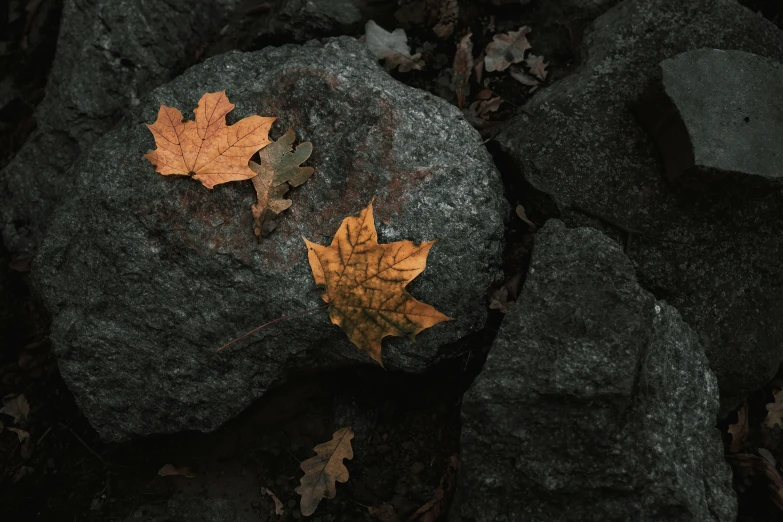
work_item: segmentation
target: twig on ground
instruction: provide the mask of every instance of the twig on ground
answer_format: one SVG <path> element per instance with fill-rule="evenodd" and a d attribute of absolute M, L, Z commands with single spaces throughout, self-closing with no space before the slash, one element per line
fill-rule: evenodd
<path fill-rule="evenodd" d="M 81 437 L 68 426 L 60 421 L 59 424 L 69 430 L 74 436 L 84 447 L 104 464 L 104 466 L 109 467 L 105 460 L 86 443 Z"/>

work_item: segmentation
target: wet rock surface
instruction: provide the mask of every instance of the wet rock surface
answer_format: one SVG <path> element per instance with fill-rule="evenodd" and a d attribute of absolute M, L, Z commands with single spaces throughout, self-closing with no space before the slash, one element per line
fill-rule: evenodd
<path fill-rule="evenodd" d="M 458 352 L 457 341 L 483 327 L 487 314 L 484 296 L 489 284 L 499 276 L 504 224 L 508 209 L 498 174 L 478 134 L 463 119 L 458 109 L 422 91 L 405 87 L 382 70 L 361 42 L 346 37 L 302 46 L 291 45 L 250 53 L 231 52 L 208 60 L 150 94 L 131 115 L 83 155 L 72 171 L 73 195 L 54 215 L 47 238 L 34 263 L 33 279 L 53 317 L 52 336 L 63 376 L 92 425 L 107 439 L 116 440 L 137 434 L 213 429 L 249 405 L 290 369 L 371 363 L 368 356 L 354 347 L 323 310 L 278 323 L 210 360 L 207 356 L 228 340 L 269 320 L 323 305 L 311 273 L 302 237 L 327 245 L 345 217 L 359 213 L 373 198 L 379 242 L 439 240 L 430 252 L 426 270 L 407 287 L 414 296 L 457 320 L 423 331 L 414 343 L 399 337 L 384 342 L 383 361 L 388 370 L 421 371 Z M 254 113 L 278 117 L 270 137 L 277 139 L 290 125 L 301 140 L 313 142 L 314 151 L 308 162 L 316 171 L 305 184 L 289 193 L 293 202 L 272 234 L 256 241 L 251 210 L 255 195 L 251 182 L 227 183 L 209 191 L 186 177 L 158 175 L 142 154 L 154 148 L 153 136 L 144 124 L 155 121 L 159 101 L 189 114 L 203 93 L 225 89 L 235 109 L 229 116 L 229 123 Z"/>
<path fill-rule="evenodd" d="M 569 226 L 594 225 L 625 244 L 643 286 L 675 307 L 698 334 L 720 385 L 723 413 L 737 405 L 751 391 L 769 380 L 779 366 L 783 323 L 778 312 L 783 306 L 783 275 L 779 261 L 783 253 L 783 193 L 778 187 L 758 195 L 737 190 L 693 191 L 667 182 L 657 146 L 633 114 L 633 106 L 660 74 L 659 62 L 701 47 L 741 50 L 779 61 L 783 58 L 783 33 L 773 25 L 733 1 L 705 0 L 684 3 L 668 0 L 641 1 L 627 0 L 596 19 L 592 30 L 585 38 L 581 64 L 574 74 L 538 93 L 525 108 L 529 111 L 513 120 L 497 138 L 504 161 L 518 173 L 519 198 L 546 214 L 561 217 Z M 635 231 L 630 239 L 624 229 Z"/>
<path fill-rule="evenodd" d="M 779 62 L 741 51 L 727 51 L 711 49 L 700 49 L 680 54 L 661 62 L 661 84 L 655 83 L 638 109 L 640 118 L 654 138 L 663 157 L 668 176 L 674 180 L 694 168 L 719 179 L 728 174 L 735 174 L 740 184 L 753 183 L 747 177 L 759 177 L 774 182 L 783 177 L 783 66 Z"/>
<path fill-rule="evenodd" d="M 736 501 L 731 486 L 731 472 L 724 460 L 719 433 L 713 424 L 719 401 L 716 381 L 694 332 L 672 307 L 638 286 L 632 265 L 618 244 L 591 227 L 568 229 L 558 220 L 552 220 L 538 233 L 528 276 L 519 301 L 507 314 L 482 371 L 463 398 L 461 458 L 457 496 L 449 521 L 615 521 L 638 519 L 684 521 L 735 521 Z"/>
<path fill-rule="evenodd" d="M 112 0 L 65 0 L 56 55 L 44 99 L 36 110 L 37 129 L 13 160 L 0 174 L 0 228 L 7 249 L 19 258 L 34 255 L 56 203 L 70 191 L 72 180 L 67 171 L 81 153 L 112 127 L 129 108 L 135 106 L 154 87 L 171 79 L 189 65 L 198 61 L 204 44 L 218 29 L 239 0 L 191 3 L 180 0 L 150 3 L 141 1 L 119 2 Z"/>

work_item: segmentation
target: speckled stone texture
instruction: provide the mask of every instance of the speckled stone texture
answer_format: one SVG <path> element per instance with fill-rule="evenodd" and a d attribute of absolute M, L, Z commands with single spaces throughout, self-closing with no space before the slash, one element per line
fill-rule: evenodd
<path fill-rule="evenodd" d="M 593 225 L 624 243 L 627 235 L 615 228 L 570 208 L 575 205 L 641 232 L 647 237 L 634 236 L 627 250 L 643 286 L 676 307 L 698 334 L 718 379 L 723 413 L 734 407 L 753 390 L 769 381 L 779 366 L 783 341 L 783 233 L 783 191 L 779 188 L 753 195 L 733 189 L 715 192 L 686 190 L 667 182 L 664 166 L 654 142 L 636 118 L 631 108 L 660 73 L 659 62 L 683 52 L 704 47 L 740 50 L 783 61 L 783 31 L 732 0 L 626 0 L 595 20 L 593 29 L 585 38 L 580 66 L 574 74 L 540 91 L 525 107 L 534 117 L 523 114 L 512 120 L 497 138 L 502 156 L 524 177 L 526 189 L 517 196 L 526 201 L 535 200 L 551 215 L 560 217 L 570 226 Z"/>
<path fill-rule="evenodd" d="M 55 59 L 46 89 L 46 95 L 36 110 L 37 129 L 13 160 L 0 174 L 0 232 L 7 248 L 18 258 L 34 255 L 56 203 L 71 192 L 72 176 L 66 172 L 82 152 L 112 127 L 121 117 L 153 88 L 172 79 L 186 67 L 198 61 L 202 46 L 217 32 L 239 0 L 168 0 L 164 2 L 146 2 L 142 0 L 65 0 Z"/>
<path fill-rule="evenodd" d="M 503 276 L 500 269 L 504 222 L 510 211 L 498 174 L 480 138 L 455 107 L 420 90 L 406 87 L 383 71 L 360 41 L 344 37 L 300 46 L 291 45 L 249 53 L 234 52 L 209 59 L 151 93 L 132 114 L 82 156 L 71 172 L 71 198 L 58 209 L 32 270 L 33 279 L 53 317 L 52 338 L 64 378 L 90 422 L 105 439 L 118 440 L 137 434 L 214 429 L 243 409 L 289 371 L 297 368 L 324 369 L 337 365 L 375 364 L 330 323 L 326 310 L 279 322 L 209 360 L 208 356 L 220 345 L 264 322 L 324 304 L 311 274 L 302 237 L 327 245 L 345 217 L 359 213 L 373 198 L 379 242 L 438 240 L 430 252 L 426 270 L 407 287 L 413 296 L 455 319 L 421 332 L 414 343 L 400 337 L 384 340 L 383 361 L 389 371 L 421 372 L 437 361 L 462 353 L 458 340 L 484 327 L 487 313 L 485 294 L 491 282 Z M 229 124 L 252 113 L 279 117 L 270 135 L 275 140 L 291 125 L 299 139 L 312 142 L 314 175 L 303 185 L 288 192 L 293 202 L 272 234 L 258 242 L 253 234 L 251 206 L 256 196 L 250 181 L 221 184 L 211 191 L 184 176 L 160 176 L 142 155 L 154 148 L 153 136 L 144 124 L 155 121 L 159 102 L 178 108 L 188 117 L 203 93 L 224 90 L 235 105 Z"/>
<path fill-rule="evenodd" d="M 462 400 L 461 462 L 456 499 L 449 518 L 450 522 L 665 521 L 735 521 L 736 501 L 731 485 L 731 472 L 723 457 L 723 448 L 714 420 L 718 405 L 718 386 L 695 334 L 675 309 L 638 286 L 632 265 L 618 244 L 591 227 L 568 229 L 558 220 L 549 220 L 537 235 L 528 276 L 519 300 L 506 316 L 483 369 Z"/>

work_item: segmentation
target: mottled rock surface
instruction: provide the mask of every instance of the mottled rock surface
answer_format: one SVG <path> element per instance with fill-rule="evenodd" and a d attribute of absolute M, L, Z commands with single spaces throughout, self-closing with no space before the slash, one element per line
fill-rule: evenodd
<path fill-rule="evenodd" d="M 198 495 L 180 494 L 173 495 L 164 505 L 158 504 L 148 504 L 138 507 L 128 520 L 132 522 L 256 522 L 260 520 L 257 514 L 253 512 L 249 502 L 244 503 L 234 499 L 207 497 L 202 494 Z"/>
<path fill-rule="evenodd" d="M 730 173 L 741 184 L 751 182 L 745 177 L 759 177 L 774 181 L 783 178 L 783 64 L 747 52 L 700 49 L 680 54 L 661 62 L 661 82 L 653 85 L 638 109 L 639 117 L 656 140 L 670 178 L 675 179 L 694 168 L 720 180 Z"/>
<path fill-rule="evenodd" d="M 249 53 L 234 52 L 209 59 L 156 90 L 126 119 L 82 156 L 72 171 L 72 197 L 59 208 L 33 267 L 33 279 L 52 315 L 52 337 L 63 376 L 89 420 L 104 438 L 117 440 L 136 434 L 214 429 L 255 400 L 289 369 L 372 363 L 368 356 L 354 347 L 339 328 L 331 324 L 326 310 L 279 322 L 209 361 L 208 355 L 228 340 L 271 319 L 323 305 L 312 277 L 302 237 L 327 245 L 345 217 L 357 213 L 373 199 L 379 242 L 438 240 L 430 252 L 426 270 L 407 287 L 414 297 L 457 319 L 423 331 L 414 343 L 400 337 L 384 341 L 383 360 L 388 370 L 421 371 L 461 350 L 454 343 L 485 325 L 487 286 L 498 277 L 507 205 L 498 174 L 478 134 L 464 121 L 458 109 L 425 92 L 406 87 L 383 71 L 361 42 L 347 37 L 299 46 L 291 45 Z M 256 196 L 250 181 L 222 184 L 211 191 L 183 176 L 160 176 L 142 155 L 154 148 L 153 136 L 144 124 L 155 121 L 159 102 L 178 108 L 188 117 L 203 93 L 225 89 L 235 108 L 228 123 L 252 114 L 277 116 L 271 135 L 275 140 L 290 126 L 315 148 L 308 162 L 316 171 L 305 184 L 289 192 L 293 202 L 272 234 L 258 242 L 253 234 L 252 204 Z"/>
<path fill-rule="evenodd" d="M 34 254 L 56 203 L 70 191 L 72 180 L 67 170 L 84 150 L 109 129 L 133 106 L 154 87 L 171 79 L 199 59 L 200 48 L 220 27 L 239 0 L 198 1 L 170 0 L 163 2 L 100 0 L 65 0 L 55 59 L 46 90 L 46 96 L 36 110 L 37 129 L 13 160 L 0 174 L 0 230 L 7 248 L 19 258 Z"/>
<path fill-rule="evenodd" d="M 549 215 L 560 216 L 569 226 L 592 224 L 625 243 L 625 233 L 571 208 L 573 204 L 644 234 L 634 236 L 627 250 L 643 286 L 676 307 L 698 334 L 718 379 L 723 411 L 733 407 L 752 391 L 768 381 L 778 368 L 783 342 L 783 264 L 783 191 L 776 189 L 751 197 L 737 190 L 694 193 L 668 183 L 657 146 L 633 114 L 632 106 L 660 73 L 659 62 L 684 52 L 705 47 L 747 51 L 779 61 L 783 60 L 783 31 L 731 0 L 626 0 L 595 20 L 593 30 L 585 37 L 581 64 L 574 74 L 539 92 L 525 108 L 535 116 L 520 115 L 496 138 L 507 162 L 524 176 L 526 189 L 518 195 L 530 209 L 532 199 Z"/>
<path fill-rule="evenodd" d="M 369 2 L 365 0 L 278 0 L 261 4 L 256 0 L 244 0 L 236 10 L 228 24 L 221 32 L 223 37 L 211 45 L 207 52 L 212 56 L 232 49 L 249 50 L 259 49 L 267 45 L 278 45 L 284 43 L 303 43 L 311 39 L 343 35 L 363 35 L 365 22 L 370 19 L 388 16 L 398 7 L 396 0 L 384 0 Z"/>
<path fill-rule="evenodd" d="M 528 276 L 519 301 L 506 316 L 483 369 L 463 399 L 461 453 L 457 496 L 449 521 L 516 522 L 664 520 L 669 521 L 735 521 L 736 502 L 731 485 L 731 470 L 724 460 L 722 444 L 713 420 L 718 407 L 718 387 L 696 336 L 674 308 L 639 287 L 632 266 L 619 245 L 596 230 L 586 227 L 567 230 L 560 220 L 550 220 L 537 235 Z"/>

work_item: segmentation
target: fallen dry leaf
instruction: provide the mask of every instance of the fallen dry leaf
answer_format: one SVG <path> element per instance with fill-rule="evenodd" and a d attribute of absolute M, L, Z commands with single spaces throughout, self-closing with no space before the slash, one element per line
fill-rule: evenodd
<path fill-rule="evenodd" d="M 13 483 L 16 483 L 25 477 L 32 474 L 34 470 L 32 467 L 22 466 L 15 474 L 13 479 Z"/>
<path fill-rule="evenodd" d="M 249 162 L 251 170 L 257 174 L 252 180 L 257 194 L 257 203 L 253 204 L 252 211 L 254 218 L 254 234 L 259 237 L 271 231 L 274 225 L 272 220 L 267 220 L 268 217 L 272 218 L 291 206 L 292 200 L 283 199 L 289 188 L 301 185 L 311 176 L 314 171 L 313 167 L 300 167 L 299 165 L 308 159 L 312 151 L 312 145 L 309 141 L 301 143 L 292 151 L 292 146 L 295 140 L 295 132 L 290 128 L 281 138 L 265 147 L 259 151 L 260 163 Z"/>
<path fill-rule="evenodd" d="M 525 63 L 529 68 L 531 74 L 543 82 L 546 78 L 548 73 L 547 74 L 546 67 L 549 65 L 544 61 L 543 56 L 540 56 L 531 54 L 526 58 Z"/>
<path fill-rule="evenodd" d="M 736 424 L 730 424 L 727 431 L 732 435 L 732 440 L 730 446 L 730 452 L 737 452 L 741 450 L 748 434 L 747 409 L 747 402 L 745 402 L 738 411 L 738 419 Z"/>
<path fill-rule="evenodd" d="M 776 424 L 783 428 L 783 390 L 779 389 L 775 389 L 773 392 L 774 402 L 766 405 L 767 413 L 764 422 L 769 429 L 773 429 Z"/>
<path fill-rule="evenodd" d="M 186 467 L 175 466 L 171 464 L 166 464 L 156 473 L 160 476 L 181 476 L 187 478 L 193 478 L 197 475 L 191 471 L 190 468 Z"/>
<path fill-rule="evenodd" d="M 498 125 L 500 122 L 489 120 L 489 115 L 499 109 L 503 102 L 503 98 L 495 97 L 486 100 L 478 99 L 472 103 L 467 109 L 463 109 L 463 113 L 466 119 L 476 128 L 480 130 L 486 129 L 490 127 Z"/>
<path fill-rule="evenodd" d="M 755 477 L 764 483 L 768 491 L 770 499 L 780 511 L 783 511 L 783 479 L 777 469 L 765 458 L 756 455 L 745 453 L 728 456 L 727 458 L 734 468 L 736 474 Z"/>
<path fill-rule="evenodd" d="M 267 488 L 264 488 L 266 493 L 271 496 L 273 501 L 275 505 L 275 515 L 284 515 L 284 508 L 283 504 L 273 492 Z"/>
<path fill-rule="evenodd" d="M 404 30 L 399 28 L 390 33 L 371 20 L 366 23 L 365 30 L 365 42 L 370 51 L 377 59 L 385 61 L 385 68 L 389 70 L 399 67 L 399 72 L 407 72 L 413 69 L 421 69 L 424 63 L 420 58 L 420 53 L 411 56 L 409 47 L 407 41 L 407 36 Z"/>
<path fill-rule="evenodd" d="M 19 424 L 26 421 L 30 411 L 29 403 L 23 394 L 14 395 L 13 393 L 4 397 L 3 400 L 4 405 L 0 409 L 0 413 L 8 415 L 14 418 L 14 423 Z"/>
<path fill-rule="evenodd" d="M 225 117 L 235 107 L 228 99 L 224 91 L 203 95 L 194 111 L 195 121 L 183 121 L 183 116 L 178 109 L 161 104 L 156 122 L 148 126 L 155 139 L 157 149 L 144 155 L 156 168 L 156 172 L 165 175 L 186 175 L 198 180 L 206 187 L 211 189 L 218 184 L 232 181 L 249 179 L 256 175 L 248 166 L 248 161 L 258 150 L 269 144 L 268 132 L 276 117 L 249 116 L 230 126 L 226 125 Z"/>
<path fill-rule="evenodd" d="M 336 495 L 336 482 L 346 483 L 349 478 L 349 473 L 342 460 L 353 458 L 353 452 L 350 441 L 355 436 L 349 427 L 338 429 L 333 435 L 332 440 L 315 446 L 314 450 L 317 455 L 304 461 L 299 465 L 305 474 L 300 480 L 300 484 L 295 491 L 301 495 L 300 510 L 303 516 L 308 516 L 313 514 L 322 498 L 333 499 Z"/>
<path fill-rule="evenodd" d="M 450 497 L 455 489 L 456 483 L 456 475 L 459 465 L 459 461 L 457 455 L 452 455 L 448 460 L 448 466 L 441 478 L 439 484 L 434 493 L 432 498 L 413 513 L 409 519 L 409 522 L 435 522 L 446 510 L 449 504 Z"/>
<path fill-rule="evenodd" d="M 409 240 L 379 245 L 370 201 L 367 208 L 361 211 L 358 217 L 348 217 L 344 219 L 330 246 L 321 246 L 303 238 L 308 248 L 308 257 L 315 283 L 326 287 L 321 299 L 328 303 L 331 321 L 342 328 L 353 343 L 381 365 L 381 340 L 387 336 L 408 336 L 412 341 L 418 333 L 441 322 L 453 320 L 429 305 L 418 301 L 405 290 L 405 286 L 425 269 L 427 256 L 435 241 L 426 241 L 417 246 Z"/>
<path fill-rule="evenodd" d="M 505 284 L 493 294 L 491 298 L 489 308 L 492 309 L 497 309 L 504 313 L 508 313 L 509 309 L 515 304 L 515 301 L 509 299 L 509 291 Z"/>
<path fill-rule="evenodd" d="M 30 438 L 30 434 L 26 431 L 21 429 L 10 427 L 9 428 L 5 428 L 9 431 L 13 432 L 17 435 L 19 442 L 24 442 L 24 441 L 29 439 Z"/>
<path fill-rule="evenodd" d="M 473 62 L 472 51 L 473 45 L 471 39 L 472 33 L 468 32 L 460 41 L 456 51 L 453 63 L 454 75 L 454 79 L 456 86 L 456 91 L 459 109 L 463 107 L 465 93 L 463 91 L 464 86 L 468 84 L 473 68 Z"/>
<path fill-rule="evenodd" d="M 440 6 L 438 12 L 438 19 L 437 23 L 433 28 L 433 32 L 441 39 L 445 39 L 453 34 L 459 15 L 459 7 L 458 0 L 440 0 Z"/>
<path fill-rule="evenodd" d="M 536 88 L 539 86 L 540 82 L 537 78 L 527 73 L 520 67 L 513 66 L 509 69 L 509 73 L 511 77 L 524 85 L 529 86 Z"/>
<path fill-rule="evenodd" d="M 527 224 L 535 231 L 537 227 L 533 222 L 529 220 L 524 209 L 523 205 L 519 204 L 515 207 L 515 212 L 519 218 L 523 220 Z"/>
<path fill-rule="evenodd" d="M 20 454 L 24 460 L 28 460 L 32 456 L 33 450 L 33 442 L 30 436 L 29 432 L 16 428 L 8 427 L 7 430 L 15 433 L 16 434 L 21 445 L 21 449 Z"/>
<path fill-rule="evenodd" d="M 370 515 L 380 522 L 400 522 L 400 519 L 393 505 L 385 502 L 378 506 L 366 506 Z"/>
<path fill-rule="evenodd" d="M 476 78 L 476 82 L 481 84 L 484 70 L 484 62 L 485 54 L 483 50 L 475 62 L 473 71 Z"/>
<path fill-rule="evenodd" d="M 486 54 L 484 61 L 486 72 L 498 71 L 502 71 L 506 69 L 512 64 L 518 63 L 524 59 L 524 54 L 531 46 L 525 37 L 533 30 L 528 26 L 523 26 L 519 30 L 493 36 L 493 41 L 488 44 L 485 50 Z"/>

